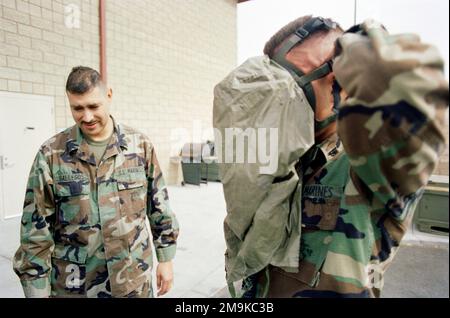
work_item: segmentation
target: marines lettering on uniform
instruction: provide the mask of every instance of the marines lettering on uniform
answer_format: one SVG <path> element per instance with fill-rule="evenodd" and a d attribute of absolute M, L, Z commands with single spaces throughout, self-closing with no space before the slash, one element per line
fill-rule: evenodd
<path fill-rule="evenodd" d="M 76 125 L 55 136 L 43 144 L 34 160 L 27 186 L 21 228 L 21 245 L 14 258 L 14 270 L 20 278 L 26 297 L 148 297 L 152 295 L 151 283 L 152 255 L 151 240 L 153 240 L 158 261 L 163 262 L 171 260 L 175 254 L 178 226 L 176 218 L 170 209 L 167 192 L 153 146 L 146 136 L 127 126 L 114 123 L 114 130 L 101 162 L 97 162 L 80 130 Z M 149 219 L 151 234 L 146 225 Z"/>

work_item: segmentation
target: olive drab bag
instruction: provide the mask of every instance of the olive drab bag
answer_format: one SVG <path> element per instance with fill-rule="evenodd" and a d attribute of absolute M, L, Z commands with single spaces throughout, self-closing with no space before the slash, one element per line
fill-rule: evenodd
<path fill-rule="evenodd" d="M 270 264 L 295 273 L 298 267 L 301 224 L 300 216 L 301 188 L 300 179 L 294 167 L 299 158 L 314 144 L 314 115 L 303 92 L 288 71 L 266 56 L 260 56 L 249 59 L 234 70 L 214 88 L 213 125 L 215 129 L 215 142 L 227 210 L 227 215 L 224 222 L 224 231 L 227 248 L 225 258 L 227 281 L 229 285 L 262 270 Z"/>

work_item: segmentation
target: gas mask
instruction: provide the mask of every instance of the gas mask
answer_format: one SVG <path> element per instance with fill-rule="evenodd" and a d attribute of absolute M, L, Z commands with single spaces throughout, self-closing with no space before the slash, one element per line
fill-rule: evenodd
<path fill-rule="evenodd" d="M 325 63 L 307 74 L 305 74 L 292 64 L 286 60 L 286 54 L 295 46 L 304 41 L 307 37 L 316 32 L 322 30 L 332 30 L 337 29 L 337 25 L 320 17 L 316 17 L 307 22 L 304 26 L 299 28 L 284 41 L 278 52 L 274 55 L 272 59 L 289 71 L 297 83 L 302 89 L 314 113 L 316 109 L 316 97 L 311 82 L 324 77 L 333 71 L 333 60 L 326 61 Z M 334 99 L 333 108 L 334 113 L 327 118 L 321 121 L 315 120 L 315 130 L 318 131 L 326 127 L 337 119 L 337 108 L 340 102 L 340 96 L 341 88 L 337 82 L 335 81 L 333 85 L 333 95 Z"/>

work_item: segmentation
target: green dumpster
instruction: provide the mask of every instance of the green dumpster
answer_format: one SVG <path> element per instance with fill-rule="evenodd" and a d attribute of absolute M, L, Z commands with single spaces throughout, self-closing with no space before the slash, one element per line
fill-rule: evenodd
<path fill-rule="evenodd" d="M 200 183 L 210 181 L 220 181 L 219 174 L 219 170 L 217 162 L 217 157 L 214 156 L 214 143 L 210 141 L 203 143 L 188 143 L 183 146 L 181 154 L 182 160 L 182 166 L 184 182 L 189 184 L 200 185 Z"/>
<path fill-rule="evenodd" d="M 219 167 L 216 161 L 212 162 L 208 162 L 210 163 L 203 162 L 202 164 L 201 171 L 201 177 L 203 180 L 212 181 L 220 181 L 219 174 Z"/>
<path fill-rule="evenodd" d="M 418 204 L 415 212 L 414 221 L 419 231 L 429 233 L 449 236 L 449 203 L 448 199 L 449 191 L 449 185 L 448 176 L 432 176 L 429 183 L 426 188 L 422 198 Z"/>
<path fill-rule="evenodd" d="M 185 183 L 197 185 L 200 185 L 201 181 L 201 164 L 199 163 L 188 163 L 182 162 L 182 167 L 184 184 Z"/>
<path fill-rule="evenodd" d="M 202 154 L 201 156 L 202 148 L 202 144 L 197 143 L 186 143 L 183 147 L 181 152 L 182 162 L 182 167 L 184 183 L 199 185 L 202 181 L 201 175 L 202 163 Z"/>
<path fill-rule="evenodd" d="M 208 181 L 220 181 L 219 174 L 219 167 L 217 162 L 218 158 L 215 155 L 215 147 L 214 142 L 208 141 L 203 145 L 202 152 L 202 170 L 201 168 L 202 179 Z"/>
<path fill-rule="evenodd" d="M 217 162 L 213 162 L 207 165 L 207 180 L 210 181 L 216 181 L 220 182 L 219 171 L 219 166 Z"/>

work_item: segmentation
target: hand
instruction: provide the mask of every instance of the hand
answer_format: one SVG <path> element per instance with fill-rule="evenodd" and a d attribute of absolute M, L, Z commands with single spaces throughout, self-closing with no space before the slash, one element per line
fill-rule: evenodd
<path fill-rule="evenodd" d="M 157 283 L 157 287 L 158 291 L 157 296 L 161 296 L 165 294 L 172 288 L 173 284 L 173 270 L 172 261 L 167 261 L 169 262 L 162 262 L 158 264 L 156 272 Z"/>

